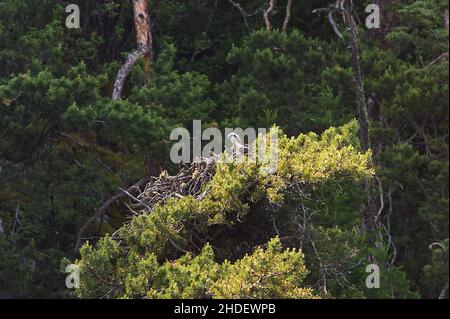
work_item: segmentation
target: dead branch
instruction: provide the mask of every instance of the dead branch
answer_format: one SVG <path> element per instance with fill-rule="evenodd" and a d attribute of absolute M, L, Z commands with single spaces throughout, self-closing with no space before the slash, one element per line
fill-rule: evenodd
<path fill-rule="evenodd" d="M 19 219 L 20 209 L 20 203 L 21 202 L 17 201 L 15 213 L 13 224 L 11 231 L 11 236 L 14 236 L 17 230 L 18 225 L 20 225 L 21 224 Z"/>
<path fill-rule="evenodd" d="M 270 17 L 273 13 L 276 4 L 276 0 L 270 0 L 269 3 L 269 7 L 265 10 L 263 14 L 267 32 L 272 30 L 272 26 L 270 22 Z"/>
<path fill-rule="evenodd" d="M 143 202 L 128 192 L 128 191 L 121 188 L 120 189 L 124 194 L 128 196 L 135 201 L 141 204 L 148 209 L 150 210 L 152 209 Z"/>
<path fill-rule="evenodd" d="M 332 12 L 330 10 L 328 13 L 328 19 L 333 29 L 333 30 L 338 37 L 342 40 L 343 40 L 343 36 L 338 27 L 336 22 L 334 21 L 334 17 Z"/>
<path fill-rule="evenodd" d="M 251 30 L 250 29 L 247 19 L 248 15 L 246 11 L 244 10 L 240 4 L 241 3 L 236 2 L 232 0 L 228 0 L 229 3 L 238 10 L 241 14 L 245 25 L 247 29 L 247 30 Z"/>
<path fill-rule="evenodd" d="M 113 90 L 112 99 L 115 100 L 120 100 L 125 80 L 136 62 L 142 57 L 144 57 L 144 67 L 146 74 L 150 74 L 150 67 L 153 56 L 153 41 L 151 33 L 151 28 L 150 19 L 148 13 L 148 0 L 133 0 L 134 18 L 136 33 L 137 50 L 129 54 L 125 63 L 119 71 L 117 75 Z"/>
<path fill-rule="evenodd" d="M 436 64 L 438 64 L 442 62 L 449 61 L 449 52 L 445 52 L 428 64 L 427 67 L 430 67 Z"/>
<path fill-rule="evenodd" d="M 322 278 L 322 288 L 325 295 L 328 294 L 327 287 L 327 282 L 326 269 L 323 264 L 322 261 L 322 260 L 317 249 L 314 241 L 309 233 L 307 233 L 307 236 L 311 245 L 313 249 L 313 251 L 319 264 L 320 271 Z"/>
<path fill-rule="evenodd" d="M 353 73 L 354 77 L 354 82 L 356 94 L 356 100 L 358 115 L 358 120 L 360 127 L 360 137 L 361 145 L 364 151 L 368 151 L 370 149 L 369 132 L 369 123 L 367 107 L 363 83 L 360 63 L 359 46 L 359 39 L 357 26 L 355 21 L 353 15 L 349 9 L 344 9 L 345 20 L 351 35 L 352 64 Z"/>
<path fill-rule="evenodd" d="M 293 0 L 288 0 L 286 7 L 286 13 L 285 18 L 283 24 L 282 30 L 283 32 L 287 32 L 287 29 L 290 21 L 291 13 L 292 6 Z"/>
<path fill-rule="evenodd" d="M 332 7 L 330 8 L 321 8 L 315 9 L 311 12 L 314 13 L 319 14 L 323 12 L 327 13 L 327 15 L 329 22 L 332 27 L 335 34 L 342 40 L 343 40 L 343 36 L 338 27 L 337 24 L 334 19 L 334 14 L 338 11 L 334 8 Z"/>
<path fill-rule="evenodd" d="M 360 61 L 360 54 L 358 28 L 353 13 L 354 5 L 352 0 L 336 0 L 335 3 L 328 8 L 321 8 L 313 10 L 313 13 L 327 12 L 330 22 L 339 38 L 342 38 L 342 35 L 337 28 L 337 26 L 333 19 L 333 14 L 338 13 L 342 14 L 344 23 L 350 34 L 350 39 L 351 59 L 353 75 L 353 79 L 356 97 L 357 115 L 359 126 L 359 138 L 363 151 L 369 151 L 371 147 L 369 136 L 369 119 L 368 110 L 362 76 Z M 380 213 L 374 193 L 375 186 L 374 179 L 365 183 L 365 189 L 368 199 L 365 205 L 363 223 L 361 226 L 361 232 L 371 232 L 377 229 L 377 217 Z"/>
<path fill-rule="evenodd" d="M 82 241 L 82 236 L 83 234 L 90 224 L 94 222 L 98 218 L 103 215 L 110 206 L 119 199 L 129 194 L 134 191 L 139 190 L 139 187 L 143 186 L 148 180 L 148 178 L 143 178 L 133 185 L 125 192 L 122 190 L 106 200 L 95 212 L 83 225 L 80 229 L 77 236 L 77 242 L 76 240 L 75 250 L 78 250 L 80 248 Z"/>
<path fill-rule="evenodd" d="M 384 208 L 384 197 L 382 183 L 380 179 L 376 176 L 375 177 L 376 181 L 378 182 L 379 188 L 380 203 L 380 207 L 377 214 L 375 218 L 375 222 L 377 223 L 380 217 L 383 212 Z"/>
<path fill-rule="evenodd" d="M 430 67 L 436 64 L 447 61 L 448 63 L 449 59 L 449 53 L 448 51 L 442 54 L 427 65 L 427 67 Z M 445 10 L 444 17 L 444 25 L 445 29 L 449 34 L 449 10 Z M 447 47 L 449 46 L 447 42 Z"/>
<path fill-rule="evenodd" d="M 119 71 L 117 75 L 116 80 L 114 86 L 112 97 L 113 100 L 121 100 L 121 94 L 124 84 L 125 80 L 136 62 L 147 53 L 149 52 L 147 49 L 141 48 L 129 54 L 125 63 Z"/>
<path fill-rule="evenodd" d="M 392 215 L 393 209 L 392 195 L 393 191 L 393 187 L 391 185 L 388 192 L 389 207 L 388 214 L 387 212 L 386 219 L 386 231 L 390 240 L 389 242 L 391 247 L 392 247 L 392 257 L 390 261 L 390 265 L 393 266 L 397 257 L 397 250 L 395 242 L 392 237 L 391 233 L 391 229 L 390 216 Z M 401 184 L 400 187 L 402 187 Z"/>
<path fill-rule="evenodd" d="M 179 246 L 171 239 L 169 239 L 170 244 L 178 251 L 184 254 L 186 254 L 190 253 L 190 252 L 184 249 Z"/>

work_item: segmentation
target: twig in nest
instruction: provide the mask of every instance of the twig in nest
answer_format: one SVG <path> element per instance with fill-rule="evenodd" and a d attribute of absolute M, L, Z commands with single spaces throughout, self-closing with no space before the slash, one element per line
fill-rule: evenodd
<path fill-rule="evenodd" d="M 204 189 L 204 185 L 211 180 L 215 173 L 216 169 L 216 164 L 214 158 L 193 163 L 188 166 L 184 166 L 175 176 L 170 176 L 164 173 L 157 177 L 152 177 L 150 181 L 146 186 L 143 192 L 136 197 L 130 196 L 133 201 L 138 202 L 134 205 L 134 209 L 143 211 L 147 213 L 151 212 L 157 204 L 163 205 L 171 198 L 181 198 L 187 196 L 192 196 L 199 200 L 203 199 L 209 192 L 209 189 Z"/>

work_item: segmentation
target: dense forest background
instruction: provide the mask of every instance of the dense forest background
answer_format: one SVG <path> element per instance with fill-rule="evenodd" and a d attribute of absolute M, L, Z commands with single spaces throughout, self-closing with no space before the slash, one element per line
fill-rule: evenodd
<path fill-rule="evenodd" d="M 277 1 L 270 17 L 271 29 L 263 21 L 269 0 L 150 0 L 149 7 L 154 53 L 150 73 L 143 60 L 137 62 L 126 81 L 121 100 L 111 100 L 115 78 L 128 53 L 136 48 L 132 1 L 107 0 L 77 1 L 81 14 L 81 29 L 66 29 L 66 6 L 73 1 L 45 0 L 0 0 L 0 297 L 176 297 L 413 298 L 448 298 L 449 166 L 448 132 L 448 1 L 438 0 L 403 0 L 355 1 L 354 16 L 358 24 L 361 70 L 369 109 L 371 152 L 366 153 L 359 144 L 350 33 L 339 14 L 334 17 L 343 39 L 336 36 L 325 12 L 312 13 L 314 9 L 328 7 L 332 0 L 292 1 L 289 22 L 284 26 L 288 1 Z M 181 168 L 170 162 L 170 131 L 177 126 L 191 128 L 193 119 L 201 119 L 204 127 L 277 127 L 283 131 L 280 144 L 280 172 L 275 176 L 259 176 L 252 164 L 218 168 L 209 184 L 210 194 L 201 200 L 189 196 L 158 205 L 153 212 L 130 217 L 134 201 L 120 191 L 166 171 L 175 175 Z M 378 228 L 367 233 L 360 228 L 366 199 L 362 180 L 371 178 L 375 175 Z M 76 260 L 81 269 L 82 286 L 75 294 L 65 287 L 65 265 Z M 382 8 L 381 29 L 365 28 L 365 6 L 376 1 Z M 381 268 L 381 288 L 367 290 L 365 265 L 376 262 Z M 302 186 L 302 191 L 293 191 L 288 185 Z M 120 240 L 109 237 L 120 231 Z"/>

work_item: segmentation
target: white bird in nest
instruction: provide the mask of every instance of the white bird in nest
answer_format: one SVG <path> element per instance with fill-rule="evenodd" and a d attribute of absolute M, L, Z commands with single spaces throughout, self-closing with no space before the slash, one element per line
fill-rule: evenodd
<path fill-rule="evenodd" d="M 247 149 L 247 147 L 243 144 L 241 139 L 236 133 L 232 132 L 227 135 L 227 138 L 231 141 L 232 145 L 231 149 L 232 153 L 232 156 L 239 158 L 244 154 L 245 149 Z"/>

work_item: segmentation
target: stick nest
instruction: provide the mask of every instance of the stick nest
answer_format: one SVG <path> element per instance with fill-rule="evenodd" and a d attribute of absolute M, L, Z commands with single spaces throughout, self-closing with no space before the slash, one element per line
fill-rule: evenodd
<path fill-rule="evenodd" d="M 141 213 L 148 213 L 152 211 L 157 204 L 163 205 L 171 198 L 181 198 L 187 196 L 192 196 L 198 200 L 203 199 L 210 191 L 210 187 L 203 186 L 213 179 L 216 169 L 216 161 L 212 158 L 210 159 L 205 159 L 183 166 L 179 172 L 174 176 L 170 176 L 167 172 L 163 172 L 159 177 L 151 177 L 150 181 L 146 184 L 144 191 L 134 198 L 136 203 L 133 207 L 133 211 L 137 210 Z"/>

